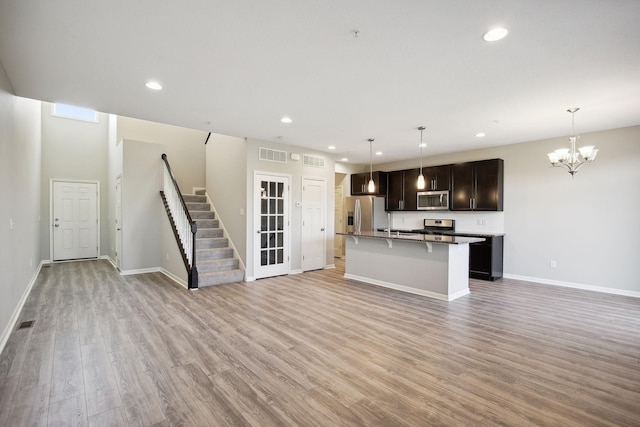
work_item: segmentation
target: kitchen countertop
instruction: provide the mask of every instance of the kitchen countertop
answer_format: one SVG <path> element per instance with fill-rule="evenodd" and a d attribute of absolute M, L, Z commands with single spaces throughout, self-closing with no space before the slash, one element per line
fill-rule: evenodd
<path fill-rule="evenodd" d="M 495 233 L 497 232 L 489 233 L 476 232 L 452 231 L 440 231 L 429 235 L 446 235 L 451 236 L 474 237 L 479 237 L 483 238 L 492 237 L 504 236 L 506 233 Z M 415 229 L 391 229 L 391 233 L 415 233 Z M 385 229 L 379 229 L 376 231 L 386 233 Z"/>
<path fill-rule="evenodd" d="M 358 234 L 354 233 L 345 233 L 339 232 L 335 234 L 339 235 L 368 238 L 381 239 L 387 239 L 409 241 L 448 244 L 465 244 L 481 242 L 486 239 L 482 237 L 467 237 L 459 235 L 444 235 L 422 234 L 411 232 L 411 230 L 394 230 L 390 233 L 383 231 L 365 231 Z"/>

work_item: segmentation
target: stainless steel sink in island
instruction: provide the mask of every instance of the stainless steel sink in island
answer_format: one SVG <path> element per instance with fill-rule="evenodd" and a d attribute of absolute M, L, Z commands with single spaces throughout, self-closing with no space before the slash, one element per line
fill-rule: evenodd
<path fill-rule="evenodd" d="M 469 293 L 468 281 L 469 273 L 469 244 L 484 241 L 479 237 L 470 237 L 435 235 L 426 235 L 410 233 L 369 231 L 357 234 L 353 233 L 336 233 L 346 237 L 345 278 L 447 301 L 451 301 Z"/>

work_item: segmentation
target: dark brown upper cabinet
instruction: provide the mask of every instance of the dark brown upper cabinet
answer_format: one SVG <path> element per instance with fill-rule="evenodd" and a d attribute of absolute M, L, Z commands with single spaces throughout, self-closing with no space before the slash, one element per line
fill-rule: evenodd
<path fill-rule="evenodd" d="M 423 168 L 423 174 L 425 178 L 425 184 L 426 186 L 424 190 L 418 190 L 421 191 L 444 191 L 450 189 L 450 165 L 443 165 L 441 166 L 432 166 Z"/>
<path fill-rule="evenodd" d="M 386 173 L 377 171 L 374 171 L 372 175 L 376 188 L 374 193 L 369 193 L 367 188 L 371 176 L 370 172 L 366 172 L 354 174 L 351 175 L 351 195 L 361 195 L 386 196 L 386 186 L 387 182 Z"/>
<path fill-rule="evenodd" d="M 419 169 L 415 169 L 387 172 L 387 183 L 386 206 L 387 211 L 417 210 L 417 180 L 419 173 Z"/>
<path fill-rule="evenodd" d="M 450 198 L 451 210 L 464 211 L 503 211 L 504 175 L 504 161 L 500 158 L 480 161 L 463 163 L 451 165 Z"/>

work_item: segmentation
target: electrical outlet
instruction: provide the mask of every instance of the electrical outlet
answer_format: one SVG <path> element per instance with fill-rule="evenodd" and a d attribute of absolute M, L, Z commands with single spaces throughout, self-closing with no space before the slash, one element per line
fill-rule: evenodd
<path fill-rule="evenodd" d="M 166 258 L 167 262 L 169 259 L 169 255 L 170 254 L 166 253 Z"/>
<path fill-rule="evenodd" d="M 551 260 L 553 261 L 550 261 L 550 268 L 556 268 L 557 266 L 557 264 L 555 260 Z"/>

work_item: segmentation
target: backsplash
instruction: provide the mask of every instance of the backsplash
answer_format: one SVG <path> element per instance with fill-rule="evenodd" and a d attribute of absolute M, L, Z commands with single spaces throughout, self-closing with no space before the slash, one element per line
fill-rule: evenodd
<path fill-rule="evenodd" d="M 504 233 L 504 212 L 469 212 L 447 211 L 412 211 L 408 212 L 391 212 L 391 228 L 396 229 L 405 229 L 409 230 L 423 228 L 423 219 L 453 219 L 456 223 L 456 232 L 463 232 L 494 233 Z"/>

